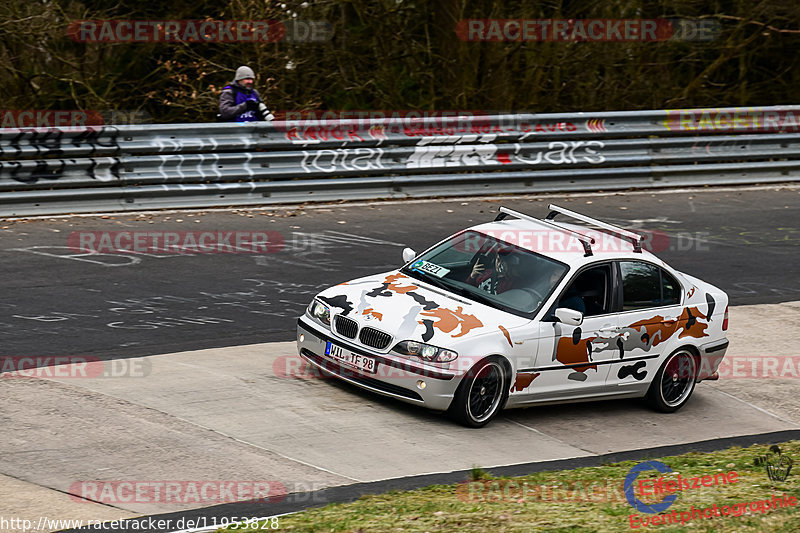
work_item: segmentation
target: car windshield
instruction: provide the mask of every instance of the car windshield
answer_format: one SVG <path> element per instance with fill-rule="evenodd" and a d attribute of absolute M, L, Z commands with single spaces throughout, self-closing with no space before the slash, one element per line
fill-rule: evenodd
<path fill-rule="evenodd" d="M 475 231 L 469 230 L 456 235 L 416 258 L 402 269 L 405 274 L 456 293 L 468 298 L 520 316 L 531 318 L 540 308 L 569 269 L 565 264 Z"/>

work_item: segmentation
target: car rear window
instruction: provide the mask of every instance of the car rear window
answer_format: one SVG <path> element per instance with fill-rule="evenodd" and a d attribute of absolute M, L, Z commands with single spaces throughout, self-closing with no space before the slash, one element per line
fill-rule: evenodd
<path fill-rule="evenodd" d="M 622 277 L 623 299 L 623 311 L 679 304 L 681 287 L 675 278 L 656 265 L 640 261 L 621 261 L 620 266 Z"/>

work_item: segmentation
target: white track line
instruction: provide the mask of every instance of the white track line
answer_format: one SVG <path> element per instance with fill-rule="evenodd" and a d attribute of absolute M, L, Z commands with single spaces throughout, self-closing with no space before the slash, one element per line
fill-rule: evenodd
<path fill-rule="evenodd" d="M 776 414 L 759 407 L 744 400 L 738 397 L 717 388 L 713 388 L 713 390 L 729 397 L 747 405 L 752 408 L 772 417 L 776 419 L 796 427 L 800 427 L 797 423 L 783 418 Z"/>

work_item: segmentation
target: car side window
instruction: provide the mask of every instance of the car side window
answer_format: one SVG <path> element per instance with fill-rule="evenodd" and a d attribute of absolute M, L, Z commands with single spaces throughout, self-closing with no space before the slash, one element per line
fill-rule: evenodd
<path fill-rule="evenodd" d="M 678 304 L 680 300 L 681 287 L 675 278 L 657 266 L 648 263 L 637 261 L 622 261 L 620 265 L 622 280 L 623 302 L 623 311 L 626 311 Z"/>
<path fill-rule="evenodd" d="M 662 298 L 662 305 L 676 305 L 680 304 L 682 288 L 678 281 L 672 276 L 672 275 L 660 268 L 661 274 Z"/>
<path fill-rule="evenodd" d="M 577 275 L 562 294 L 556 306 L 569 308 L 581 312 L 587 317 L 606 314 L 611 312 L 611 293 L 610 289 L 611 271 L 611 264 L 605 264 L 586 269 Z"/>

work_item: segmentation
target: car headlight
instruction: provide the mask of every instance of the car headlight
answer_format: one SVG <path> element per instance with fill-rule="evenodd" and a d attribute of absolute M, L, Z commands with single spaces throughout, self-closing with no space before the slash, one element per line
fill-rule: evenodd
<path fill-rule="evenodd" d="M 311 303 L 308 308 L 309 314 L 320 322 L 326 325 L 330 326 L 331 320 L 330 308 L 321 302 L 315 299 Z"/>
<path fill-rule="evenodd" d="M 398 343 L 393 349 L 393 351 L 402 355 L 418 357 L 425 361 L 434 362 L 449 362 L 454 360 L 459 356 L 456 352 L 416 341 L 407 340 Z"/>

